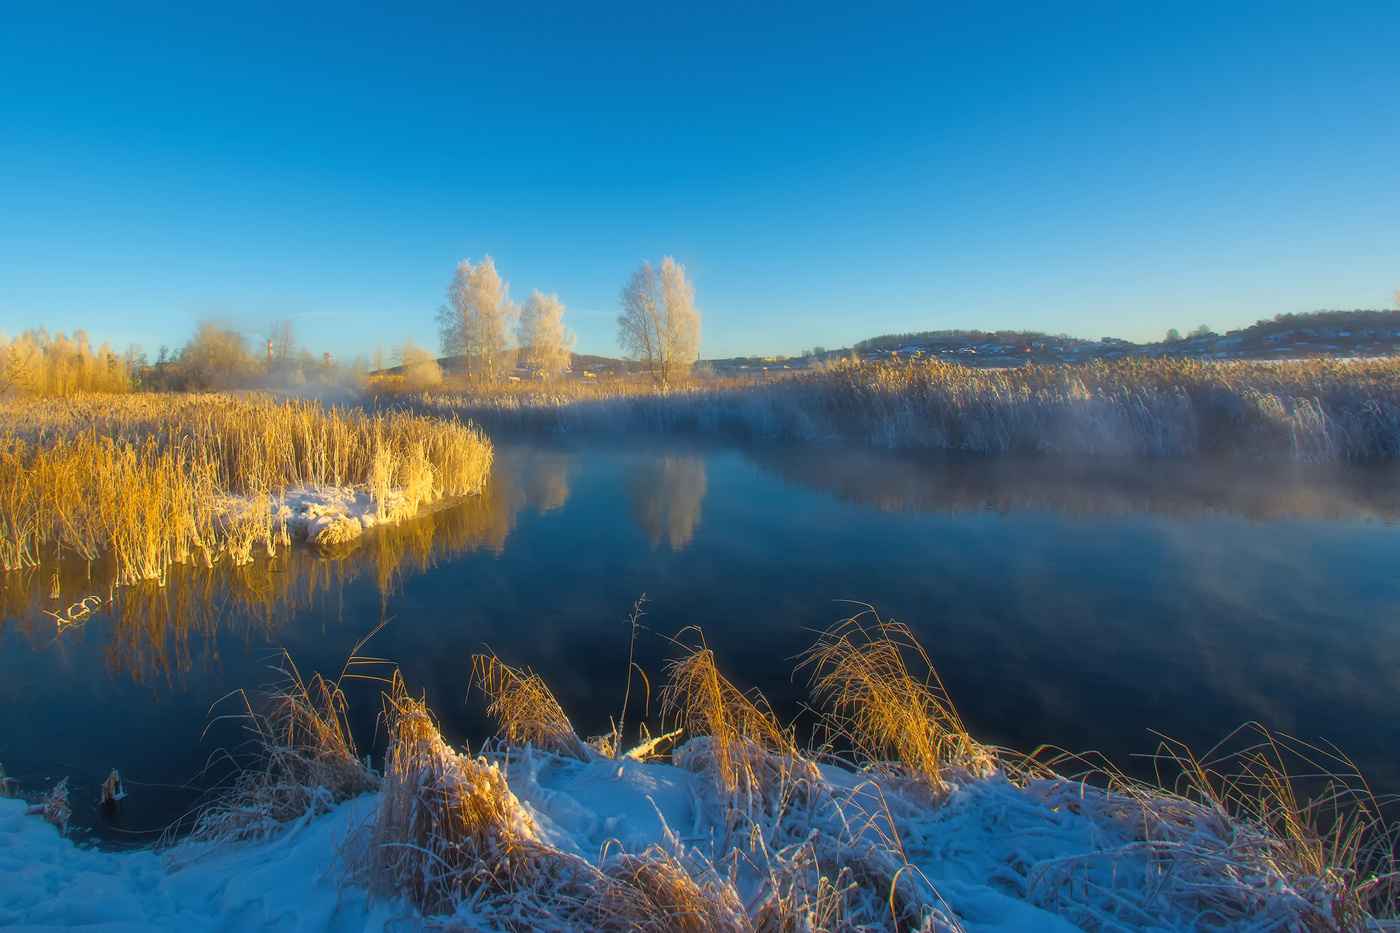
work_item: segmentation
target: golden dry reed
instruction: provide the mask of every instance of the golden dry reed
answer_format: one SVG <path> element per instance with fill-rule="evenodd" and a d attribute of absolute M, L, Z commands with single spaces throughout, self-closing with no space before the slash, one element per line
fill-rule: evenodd
<path fill-rule="evenodd" d="M 825 723 L 834 736 L 848 741 L 863 761 L 873 763 L 887 761 L 912 772 L 938 791 L 946 788 L 949 769 L 986 775 L 995 767 L 995 755 L 971 738 L 930 661 L 907 627 L 893 620 L 883 621 L 870 609 L 827 630 L 801 657 L 801 666 L 812 668 L 813 697 L 826 705 Z M 915 678 L 906 664 L 906 654 L 918 660 L 927 673 L 924 679 Z"/>
<path fill-rule="evenodd" d="M 781 727 L 761 695 L 747 696 L 719 673 L 713 651 L 702 645 L 669 665 L 669 681 L 662 693 L 662 709 L 674 715 L 676 723 L 687 735 L 708 738 L 716 769 L 726 792 L 751 791 L 766 783 L 765 766 L 774 755 L 794 763 L 798 758 L 794 739 L 790 731 Z"/>
<path fill-rule="evenodd" d="M 591 760 L 598 753 L 579 738 L 555 697 L 541 678 L 532 672 L 511 667 L 502 662 L 494 655 L 474 655 L 472 679 L 488 698 L 487 713 L 499 724 L 505 742 L 516 746 L 528 744 L 557 754 L 582 760 Z"/>
<path fill-rule="evenodd" d="M 278 536 L 271 519 L 271 498 L 297 487 L 361 487 L 372 493 L 383 518 L 392 493 L 397 517 L 414 514 L 424 502 L 481 492 L 490 473 L 492 445 L 475 426 L 403 413 L 370 413 L 300 401 L 242 400 L 220 395 L 182 396 L 142 395 L 0 401 L 0 567 L 9 570 L 36 565 L 44 548 L 55 547 L 90 561 L 109 551 L 119 564 L 119 583 L 162 578 L 167 567 L 198 555 L 209 563 L 228 553 L 236 563 L 246 561 L 257 543 L 272 554 Z"/>
<path fill-rule="evenodd" d="M 844 438 L 881 446 L 1002 453 L 1163 456 L 1220 452 L 1314 460 L 1400 455 L 1400 360 L 1212 361 L 1143 359 L 979 369 L 940 361 L 848 363 L 771 379 L 696 381 L 664 393 L 629 382 L 564 383 L 421 395 L 413 403 L 429 412 L 462 414 L 486 425 L 545 430 L 726 430 L 753 436 L 804 439 Z"/>
<path fill-rule="evenodd" d="M 245 706 L 244 717 L 259 740 L 262 758 L 258 766 L 242 771 L 230 793 L 197 814 L 192 831 L 165 851 L 167 863 L 184 863 L 227 844 L 269 838 L 298 817 L 323 813 L 329 808 L 380 786 L 380 777 L 359 757 L 349 728 L 344 681 L 359 678 L 384 681 L 382 677 L 359 673 L 361 668 L 384 665 L 384 660 L 358 654 L 378 627 L 356 645 L 339 677 L 331 682 L 318 673 L 305 681 L 287 654 L 278 670 L 285 678 L 263 697 L 260 710 L 240 691 Z M 169 837 L 180 826 L 179 822 L 165 831 Z"/>
<path fill-rule="evenodd" d="M 1386 928 L 1396 913 L 1394 833 L 1386 828 L 1375 800 L 1341 758 L 1257 728 L 1199 758 L 1168 742 L 1157 760 L 1172 773 L 1149 785 L 1110 772 L 1107 785 L 1062 776 L 1049 764 L 990 749 L 973 740 L 909 629 L 868 612 L 828 629 L 804 657 L 831 733 L 847 738 L 851 753 L 833 780 L 829 748 L 801 754 L 761 699 L 748 696 L 720 675 L 703 641 L 671 666 L 665 706 L 685 724 L 690 741 L 675 753 L 674 765 L 701 775 L 692 787 L 697 823 L 740 830 L 681 839 L 671 834 L 638 853 L 607 844 L 592 858 L 554 847 L 506 780 L 516 770 L 533 775 L 547 751 L 514 746 L 509 736 L 558 744 L 569 720 L 539 678 L 485 656 L 475 669 L 507 738 L 486 758 L 450 748 L 424 702 L 411 697 L 396 672 L 384 697 L 389 746 L 373 823 L 342 852 L 356 880 L 409 899 L 434 921 L 502 931 L 726 931 L 798 933 L 961 929 L 958 916 L 916 864 L 938 850 L 938 827 L 952 829 L 982 799 L 994 824 L 1005 827 L 1011 854 L 994 875 L 1004 892 L 1085 929 L 1281 929 L 1359 931 Z M 239 807 L 222 807 L 231 839 L 284 826 L 305 810 L 369 786 L 343 728 L 343 696 L 335 685 L 292 677 L 273 726 L 259 729 L 268 752 L 269 778 L 248 780 Z M 743 771 L 718 765 L 725 745 L 782 773 L 761 775 L 763 805 L 734 820 L 747 795 Z M 1076 855 L 1033 854 L 1037 833 L 1062 831 L 1069 821 L 1089 840 Z M 957 786 L 960 796 L 907 792 Z M 555 760 L 554 766 L 576 770 L 597 765 Z M 1321 793 L 1303 793 L 1321 775 Z"/>

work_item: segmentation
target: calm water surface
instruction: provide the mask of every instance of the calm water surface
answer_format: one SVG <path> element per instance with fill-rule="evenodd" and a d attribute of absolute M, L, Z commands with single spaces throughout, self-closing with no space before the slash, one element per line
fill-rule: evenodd
<path fill-rule="evenodd" d="M 451 739 L 476 746 L 490 731 L 479 695 L 468 696 L 472 654 L 489 649 L 544 676 L 581 733 L 601 734 L 620 710 L 632 603 L 647 594 L 638 658 L 659 690 L 674 634 L 698 625 L 733 682 L 762 689 L 782 717 L 809 731 L 804 674 L 792 675 L 793 659 L 823 628 L 868 604 L 915 630 L 974 734 L 984 741 L 1029 751 L 1040 744 L 1102 752 L 1124 769 L 1142 773 L 1159 731 L 1203 750 L 1251 719 L 1309 740 L 1326 739 L 1351 756 L 1378 791 L 1400 792 L 1400 576 L 1400 473 L 1391 465 L 1320 467 L 1276 463 L 1116 462 L 909 457 L 836 447 L 751 447 L 660 439 L 574 442 L 504 439 L 489 494 L 368 538 L 352 552 L 327 558 L 298 548 L 238 569 L 180 567 L 165 587 L 127 588 L 111 608 L 59 633 L 48 615 L 101 588 L 101 571 L 63 563 L 5 577 L 0 635 L 0 761 L 26 792 L 70 775 L 77 824 L 105 842 L 141 842 L 198 803 L 246 748 L 242 700 L 274 679 L 283 648 L 302 672 L 337 673 L 356 642 L 388 618 L 365 652 L 398 663 L 411 691 L 424 693 Z M 363 750 L 376 752 L 377 687 L 357 682 L 351 696 Z M 106 822 L 92 803 L 109 768 L 120 768 L 131 793 L 117 819 Z"/>

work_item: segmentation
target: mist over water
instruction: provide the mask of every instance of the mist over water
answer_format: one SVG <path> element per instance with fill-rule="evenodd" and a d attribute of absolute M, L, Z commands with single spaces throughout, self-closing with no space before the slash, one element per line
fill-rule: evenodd
<path fill-rule="evenodd" d="M 71 774 L 76 821 L 106 841 L 143 840 L 193 804 L 247 738 L 235 720 L 210 720 L 243 709 L 233 690 L 255 691 L 278 676 L 270 668 L 284 647 L 302 672 L 338 673 L 354 643 L 388 618 L 365 652 L 398 663 L 412 692 L 423 692 L 450 739 L 476 747 L 491 732 L 479 695 L 467 696 L 472 654 L 488 649 L 545 677 L 581 734 L 598 734 L 620 713 L 632 603 L 648 595 L 636 656 L 658 691 L 674 633 L 695 624 L 737 685 L 759 687 L 807 735 L 806 686 L 790 660 L 831 623 L 859 610 L 856 599 L 912 627 L 977 738 L 1027 751 L 1044 742 L 1076 751 L 1096 748 L 1124 769 L 1144 774 L 1157 730 L 1203 750 L 1249 719 L 1309 740 L 1328 739 L 1353 758 L 1378 792 L 1400 792 L 1394 710 L 1400 697 L 1399 471 L 1389 464 L 1320 466 L 1282 462 L 914 456 L 835 446 L 732 445 L 675 438 L 585 441 L 497 438 L 496 469 L 486 493 L 397 528 L 374 531 L 350 552 L 327 556 L 296 548 L 240 568 L 177 568 L 166 587 L 120 589 L 111 607 L 60 633 L 46 613 L 101 587 L 102 568 L 60 563 L 5 577 L 0 648 L 0 760 L 26 791 Z M 106 826 L 88 802 L 110 767 L 120 768 L 132 791 L 118 825 Z M 377 685 L 360 682 L 350 692 L 363 750 L 376 754 Z"/>

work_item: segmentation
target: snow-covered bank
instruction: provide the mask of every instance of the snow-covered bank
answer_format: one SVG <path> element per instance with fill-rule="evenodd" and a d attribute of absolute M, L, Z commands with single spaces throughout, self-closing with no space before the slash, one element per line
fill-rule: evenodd
<path fill-rule="evenodd" d="M 0 799 L 0 929 L 16 932 L 75 927 L 105 933 L 149 930 L 200 931 L 380 931 L 406 908 L 389 900 L 368 900 L 363 890 L 344 886 L 335 865 L 339 846 L 374 809 L 374 799 L 368 796 L 345 803 L 316 820 L 292 828 L 264 844 L 210 855 L 172 871 L 150 850 L 113 853 L 77 848 L 38 816 L 24 816 L 25 802 Z"/>
<path fill-rule="evenodd" d="M 522 816 L 520 831 L 543 850 L 599 868 L 642 853 L 701 869 L 733 902 L 726 929 L 769 929 L 755 920 L 778 899 L 800 900 L 804 869 L 834 872 L 827 902 L 848 885 L 868 912 L 869 929 L 892 929 L 886 901 L 925 905 L 922 922 L 906 928 L 987 933 L 1089 929 L 1336 929 L 1313 895 L 1250 854 L 1265 845 L 1264 837 L 1227 821 L 1212 823 L 1206 810 L 1164 797 L 1155 803 L 1055 779 L 1012 781 L 1002 772 L 962 776 L 933 798 L 926 787 L 822 764 L 805 788 L 790 787 L 790 802 L 800 796 L 801 823 L 742 813 L 716 783 L 710 744 L 701 738 L 678 750 L 674 764 L 600 758 L 584 762 L 527 748 L 511 750 L 504 770 Z M 365 794 L 315 819 L 299 820 L 265 843 L 227 848 L 169 866 L 151 851 L 115 853 L 78 849 L 37 816 L 25 816 L 22 801 L 0 800 L 0 928 L 25 931 L 75 925 L 94 930 L 368 930 L 420 928 L 421 916 L 402 899 L 366 892 L 362 855 L 381 795 Z M 454 918 L 462 930 L 568 929 L 562 917 L 512 918 L 520 903 L 506 896 L 499 903 L 484 887 L 463 901 Z M 852 929 L 799 910 L 795 930 Z"/>
<path fill-rule="evenodd" d="M 399 671 L 382 680 L 387 747 L 382 775 L 354 748 L 340 681 L 300 677 L 292 666 L 249 722 L 263 746 L 262 760 L 195 820 L 190 835 L 166 851 L 113 854 L 78 850 L 16 802 L 0 806 L 0 926 L 28 929 L 72 923 L 96 929 L 439 929 L 496 933 L 654 931 L 673 933 L 994 933 L 1083 930 L 1400 931 L 1396 916 L 1395 836 L 1369 792 L 1338 774 L 1317 797 L 1304 797 L 1287 771 L 1291 740 L 1259 730 L 1238 730 L 1243 748 L 1217 747 L 1201 759 L 1165 741 L 1157 758 L 1176 792 L 1115 777 L 1104 786 L 1061 776 L 1055 768 L 1086 759 L 1025 757 L 982 745 L 970 737 L 933 671 L 915 679 L 903 652 L 927 659 L 904 626 L 858 616 L 831 627 L 803 657 L 829 733 L 849 742 L 849 757 L 799 746 L 758 695 L 742 692 L 720 674 L 708 647 L 672 662 L 660 698 L 668 734 L 637 727 L 638 745 L 624 754 L 623 727 L 585 742 L 540 677 L 486 654 L 474 657 L 472 677 L 500 731 L 479 756 L 448 746 L 424 700 L 410 696 Z M 345 666 L 384 663 L 357 656 Z"/>
<path fill-rule="evenodd" d="M 291 488 L 271 501 L 269 508 L 273 527 L 285 530 L 290 538 L 328 547 L 354 540 L 364 531 L 377 525 L 390 525 L 418 516 L 422 508 L 436 501 L 419 490 L 392 489 L 385 492 L 381 501 L 368 487 L 359 486 Z M 247 500 L 240 500 L 234 511 L 246 508 Z"/>

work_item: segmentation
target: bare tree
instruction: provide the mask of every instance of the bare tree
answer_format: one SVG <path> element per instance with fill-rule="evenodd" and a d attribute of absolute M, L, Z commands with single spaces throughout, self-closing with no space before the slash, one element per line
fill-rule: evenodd
<path fill-rule="evenodd" d="M 565 307 L 556 294 L 544 295 L 535 289 L 521 307 L 517 337 L 517 343 L 530 368 L 547 378 L 558 377 L 569 368 L 572 350 L 577 340 L 576 335 L 561 322 Z"/>
<path fill-rule="evenodd" d="M 640 361 L 651 372 L 653 379 L 663 386 L 686 371 L 698 357 L 700 338 L 700 314 L 694 304 L 694 286 L 685 279 L 685 268 L 668 255 L 657 271 L 647 262 L 637 269 L 621 293 L 622 313 L 618 316 L 619 342 L 626 356 Z"/>
<path fill-rule="evenodd" d="M 268 351 L 268 372 L 282 372 L 294 367 L 297 359 L 297 343 L 293 325 L 287 320 L 272 322 L 262 336 L 266 339 Z"/>
<path fill-rule="evenodd" d="M 488 255 L 475 267 L 466 258 L 459 263 L 448 291 L 448 304 L 440 309 L 437 316 L 444 356 L 464 356 L 469 376 L 491 379 L 510 365 L 511 333 L 519 311 L 508 297 L 508 283 L 503 282 L 495 269 L 493 259 Z"/>

